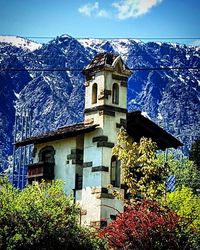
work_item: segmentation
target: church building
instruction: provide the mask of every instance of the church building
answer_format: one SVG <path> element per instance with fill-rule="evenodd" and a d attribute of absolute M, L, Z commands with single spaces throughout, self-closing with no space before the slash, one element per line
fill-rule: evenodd
<path fill-rule="evenodd" d="M 146 117 L 139 111 L 127 113 L 127 84 L 128 78 L 132 73 L 129 69 L 123 62 L 120 56 L 109 53 L 99 53 L 83 71 L 85 78 L 85 100 L 84 121 L 81 123 L 69 125 L 47 133 L 35 137 L 31 137 L 16 143 L 16 147 L 34 144 L 33 155 L 33 163 L 28 165 L 28 174 L 27 176 L 29 183 L 43 179 L 47 180 L 60 179 L 65 182 L 65 190 L 67 194 L 73 193 L 75 201 L 79 203 L 81 207 L 81 223 L 85 225 L 92 226 L 97 228 L 102 226 L 113 219 L 119 211 L 122 212 L 124 208 L 123 201 L 115 198 L 107 187 L 110 184 L 124 196 L 124 187 L 121 176 L 120 163 L 112 153 L 112 148 L 117 142 L 117 133 L 121 127 L 125 127 L 129 135 L 137 142 L 143 136 L 153 139 L 157 144 L 159 149 L 176 148 L 182 145 L 178 140 Z"/>

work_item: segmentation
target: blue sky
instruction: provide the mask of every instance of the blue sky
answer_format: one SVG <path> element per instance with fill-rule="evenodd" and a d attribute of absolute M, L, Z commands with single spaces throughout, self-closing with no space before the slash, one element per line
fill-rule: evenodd
<path fill-rule="evenodd" d="M 54 37 L 63 34 L 67 34 L 76 37 L 96 37 L 123 38 L 128 37 L 137 38 L 148 37 L 152 38 L 169 37 L 191 37 L 200 38 L 200 0 L 98 0 L 21 0 L 0 0 L 0 35 L 16 35 L 25 37 L 46 36 Z M 183 43 L 198 44 L 198 40 L 182 40 Z"/>

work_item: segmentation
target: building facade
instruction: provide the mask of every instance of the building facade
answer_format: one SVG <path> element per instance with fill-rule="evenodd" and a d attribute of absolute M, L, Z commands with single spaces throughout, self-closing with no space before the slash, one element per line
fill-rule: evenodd
<path fill-rule="evenodd" d="M 122 212 L 124 208 L 123 201 L 115 198 L 107 187 L 110 183 L 124 196 L 124 188 L 121 175 L 120 162 L 112 154 L 112 149 L 117 141 L 117 133 L 122 126 L 126 127 L 127 131 L 135 140 L 139 140 L 143 136 L 150 137 L 157 142 L 160 148 L 164 150 L 169 147 L 176 148 L 181 145 L 179 141 L 148 119 L 142 116 L 141 112 L 137 111 L 132 113 L 127 113 L 127 84 L 128 78 L 132 73 L 123 62 L 120 56 L 109 53 L 102 53 L 97 55 L 87 67 L 83 71 L 86 79 L 85 84 L 85 101 L 84 122 L 60 128 L 56 131 L 51 132 L 36 137 L 32 137 L 17 143 L 16 146 L 22 146 L 30 144 L 34 144 L 33 157 L 33 163 L 28 166 L 28 178 L 29 182 L 36 181 L 43 179 L 49 180 L 56 179 L 62 179 L 65 183 L 65 190 L 67 194 L 73 193 L 75 199 L 81 206 L 81 223 L 85 225 L 96 227 L 101 227 L 113 219 L 118 212 Z"/>

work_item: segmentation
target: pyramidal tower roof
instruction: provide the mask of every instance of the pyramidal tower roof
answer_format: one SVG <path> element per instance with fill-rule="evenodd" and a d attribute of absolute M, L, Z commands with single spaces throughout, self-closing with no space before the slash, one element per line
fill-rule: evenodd
<path fill-rule="evenodd" d="M 91 63 L 86 66 L 83 71 L 84 74 L 87 74 L 96 71 L 104 69 L 113 69 L 115 65 L 116 61 L 120 60 L 123 66 L 123 69 L 129 71 L 129 69 L 124 63 L 120 55 L 107 52 L 103 52 L 105 53 L 101 53 L 97 54 L 91 62 Z"/>

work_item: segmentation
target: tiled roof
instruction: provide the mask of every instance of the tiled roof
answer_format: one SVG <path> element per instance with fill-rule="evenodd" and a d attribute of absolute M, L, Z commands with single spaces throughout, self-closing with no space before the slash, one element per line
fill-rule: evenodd
<path fill-rule="evenodd" d="M 112 65 L 113 61 L 117 58 L 118 55 L 117 55 L 110 53 L 101 53 L 97 55 L 96 55 L 89 65 L 85 68 L 88 69 L 94 68 L 96 67 L 108 65 Z"/>
<path fill-rule="evenodd" d="M 170 147 L 177 148 L 183 144 L 173 136 L 149 119 L 143 116 L 140 111 L 134 111 L 136 112 L 127 113 L 127 132 L 135 141 L 139 141 L 141 137 L 145 137 L 150 138 L 157 143 L 159 149 L 163 150 L 167 148 L 172 148 Z M 31 144 L 36 144 L 53 141 L 62 139 L 75 136 L 81 134 L 87 133 L 95 130 L 98 125 L 96 124 L 90 124 L 78 123 L 80 124 L 75 124 L 59 128 L 55 131 L 53 131 L 37 136 L 28 138 L 15 143 L 16 147 L 24 146 Z"/>
<path fill-rule="evenodd" d="M 92 71 L 94 69 L 101 69 L 107 66 L 112 66 L 112 65 L 114 61 L 119 55 L 107 52 L 103 52 L 105 53 L 100 53 L 96 55 L 89 65 L 87 65 L 83 71 L 83 73 L 85 73 L 89 71 Z M 129 69 L 128 68 L 124 63 L 125 67 L 125 69 Z"/>
<path fill-rule="evenodd" d="M 88 132 L 95 130 L 95 129 L 98 125 L 96 124 L 90 125 L 82 123 L 77 123 L 79 124 L 75 124 L 59 128 L 55 131 L 51 131 L 41 135 L 28 138 L 21 141 L 15 143 L 16 147 L 24 146 L 26 145 L 33 144 L 37 144 L 45 142 L 63 139 L 69 137 L 71 137 Z"/>

